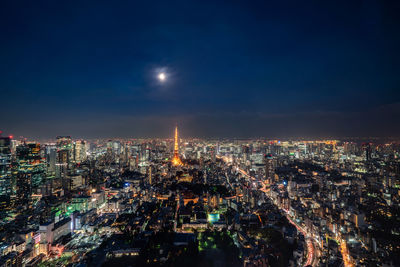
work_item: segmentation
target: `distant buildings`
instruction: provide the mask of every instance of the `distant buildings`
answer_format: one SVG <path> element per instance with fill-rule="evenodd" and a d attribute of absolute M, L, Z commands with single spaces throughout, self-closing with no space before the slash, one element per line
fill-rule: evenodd
<path fill-rule="evenodd" d="M 92 250 L 110 260 L 123 256 L 135 258 L 145 255 L 152 255 L 151 262 L 168 262 L 174 252 L 182 253 L 187 249 L 207 250 L 216 248 L 218 236 L 238 250 L 234 255 L 242 255 L 241 264 L 269 264 L 268 260 L 282 258 L 282 249 L 262 240 L 263 235 L 273 235 L 292 248 L 285 256 L 288 264 L 299 265 L 314 261 L 323 266 L 375 264 L 397 262 L 392 256 L 395 251 L 400 227 L 394 219 L 400 202 L 400 145 L 396 143 L 382 144 L 343 142 L 332 140 L 320 141 L 212 140 L 186 139 L 180 143 L 175 129 L 175 139 L 139 139 L 73 140 L 70 136 L 57 137 L 57 142 L 41 143 L 13 140 L 7 137 L 0 137 L 0 264 L 31 266 L 51 257 L 74 255 L 67 262 L 72 263 L 73 259 L 88 260 Z M 150 239 L 166 234 L 169 238 L 153 239 L 155 251 L 143 252 Z M 196 239 L 187 242 L 180 240 L 182 232 Z M 117 239 L 124 236 L 135 241 L 131 244 Z M 107 254 L 99 245 L 104 242 L 108 244 Z M 387 222 L 391 225 L 391 229 L 383 227 Z M 192 246 L 197 239 L 199 246 Z"/>

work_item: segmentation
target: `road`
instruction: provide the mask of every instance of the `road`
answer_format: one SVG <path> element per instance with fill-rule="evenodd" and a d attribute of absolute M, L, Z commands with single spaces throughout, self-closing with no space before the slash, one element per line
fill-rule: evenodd
<path fill-rule="evenodd" d="M 315 266 L 316 266 L 318 262 L 315 251 L 315 245 L 312 238 L 307 234 L 307 231 L 300 226 L 290 218 L 290 217 L 286 210 L 286 216 L 289 222 L 296 227 L 298 231 L 299 231 L 303 234 L 306 239 L 307 254 L 307 258 L 305 263 L 304 266 L 310 265 Z M 237 172 L 238 171 L 245 176 L 254 181 L 258 181 L 262 184 L 262 187 L 257 190 L 267 193 L 269 190 L 266 185 L 264 181 L 259 181 L 254 177 L 250 176 L 248 173 L 243 170 L 239 168 L 237 168 Z"/>
<path fill-rule="evenodd" d="M 305 266 L 309 265 L 316 266 L 318 262 L 316 252 L 315 253 L 316 244 L 310 235 L 300 226 L 289 217 L 288 211 L 284 210 L 286 212 L 286 216 L 291 223 L 303 234 L 306 239 L 307 251 L 307 258 Z M 345 267 L 353 267 L 355 266 L 350 257 L 347 245 L 347 243 L 341 238 L 338 239 L 340 245 L 340 249 Z M 254 177 L 251 176 L 246 172 L 238 167 L 237 169 L 240 173 L 254 181 L 258 180 Z M 263 186 L 259 190 L 265 193 L 267 193 L 269 190 L 266 185 L 263 181 L 259 181 Z"/>
<path fill-rule="evenodd" d="M 347 244 L 342 238 L 339 238 L 340 248 L 340 252 L 341 252 L 344 264 L 345 267 L 351 267 L 355 266 L 352 261 L 350 257 L 348 249 Z"/>
<path fill-rule="evenodd" d="M 291 219 L 288 213 L 286 213 L 286 216 L 289 222 L 296 227 L 297 230 L 301 232 L 306 239 L 307 253 L 307 259 L 304 265 L 306 266 L 309 265 L 315 266 L 317 261 L 315 259 L 315 252 L 314 248 L 315 248 L 312 240 L 308 235 L 306 231 L 294 221 Z"/>

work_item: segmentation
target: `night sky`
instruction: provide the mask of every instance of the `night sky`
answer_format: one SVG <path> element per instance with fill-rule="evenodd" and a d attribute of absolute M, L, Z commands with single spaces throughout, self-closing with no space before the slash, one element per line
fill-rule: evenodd
<path fill-rule="evenodd" d="M 0 128 L 4 133 L 33 138 L 46 138 L 58 135 L 70 135 L 75 138 L 116 137 L 169 137 L 173 135 L 173 127 L 177 122 L 184 137 L 257 137 L 276 138 L 299 137 L 400 136 L 400 1 L 259 1 L 255 0 L 235 1 L 40 1 L 4 0 L 0 4 Z M 165 83 L 157 79 L 158 72 L 166 72 Z"/>

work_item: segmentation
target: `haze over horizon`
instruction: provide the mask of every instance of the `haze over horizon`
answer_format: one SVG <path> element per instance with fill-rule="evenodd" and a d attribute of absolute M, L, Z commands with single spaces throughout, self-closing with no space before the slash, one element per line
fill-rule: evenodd
<path fill-rule="evenodd" d="M 190 2 L 184 1 L 148 3 L 114 3 L 88 1 L 75 4 L 71 3 L 32 1 L 4 1 L 0 10 L 0 24 L 3 40 L 0 44 L 0 91 L 2 107 L 0 118 L 0 130 L 7 134 L 32 138 L 53 138 L 58 135 L 87 138 L 110 137 L 172 137 L 174 124 L 178 122 L 183 137 L 229 138 L 264 137 L 278 138 L 299 137 L 313 138 L 359 136 L 400 137 L 400 34 L 399 2 L 367 1 L 304 2 L 290 1 L 280 2 L 253 1 L 242 2 L 230 1 Z M 165 73 L 165 80 L 156 79 L 159 73 Z"/>

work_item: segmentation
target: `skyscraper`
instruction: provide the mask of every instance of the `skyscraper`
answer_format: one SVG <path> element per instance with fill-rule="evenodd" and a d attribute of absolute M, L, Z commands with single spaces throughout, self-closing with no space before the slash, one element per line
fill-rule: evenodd
<path fill-rule="evenodd" d="M 272 155 L 273 154 L 269 154 L 265 155 L 265 179 L 270 185 L 274 179 L 275 168 L 274 159 Z"/>
<path fill-rule="evenodd" d="M 12 187 L 11 170 L 10 166 L 11 162 L 11 141 L 9 137 L 0 137 L 0 195 L 2 195 L 9 196 L 12 192 Z"/>
<path fill-rule="evenodd" d="M 86 156 L 86 146 L 85 141 L 81 140 L 77 140 L 74 144 L 74 162 L 76 163 L 80 163 L 85 160 Z"/>
<path fill-rule="evenodd" d="M 47 172 L 52 175 L 54 175 L 56 171 L 57 153 L 57 147 L 53 144 L 51 145 L 46 145 L 45 150 L 45 154 L 47 165 Z"/>
<path fill-rule="evenodd" d="M 46 167 L 44 162 L 40 154 L 40 144 L 36 143 L 31 143 L 27 144 L 23 144 L 16 147 L 16 177 L 17 199 L 21 204 L 26 204 L 29 200 L 32 194 L 42 183 L 45 177 L 45 173 Z"/>
<path fill-rule="evenodd" d="M 64 190 L 65 191 L 69 189 L 70 185 L 70 184 L 66 176 L 72 162 L 72 141 L 70 136 L 58 136 L 57 139 L 57 155 L 56 174 L 56 178 L 62 179 L 61 180 L 61 185 Z"/>
<path fill-rule="evenodd" d="M 364 143 L 363 142 L 362 147 L 365 152 L 365 159 L 366 161 L 370 161 L 371 159 L 371 155 L 372 151 L 371 144 L 369 143 Z"/>

